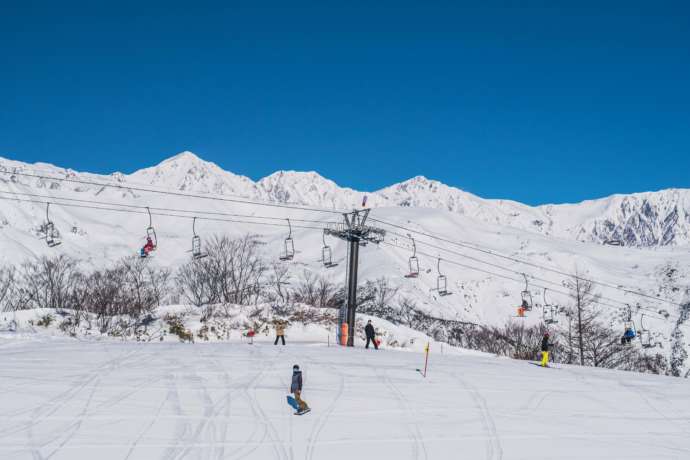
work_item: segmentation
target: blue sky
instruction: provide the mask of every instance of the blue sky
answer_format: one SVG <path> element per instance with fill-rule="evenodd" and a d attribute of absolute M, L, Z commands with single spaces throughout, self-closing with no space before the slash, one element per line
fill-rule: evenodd
<path fill-rule="evenodd" d="M 278 169 L 315 170 L 345 186 L 370 191 L 416 175 L 426 175 L 485 197 L 513 199 L 532 204 L 576 201 L 618 193 L 690 186 L 690 7 L 684 2 L 474 2 L 373 2 L 169 2 L 0 2 L 0 155 L 24 161 L 47 161 L 77 169 L 101 172 L 134 171 L 187 149 L 234 172 L 257 179 Z"/>

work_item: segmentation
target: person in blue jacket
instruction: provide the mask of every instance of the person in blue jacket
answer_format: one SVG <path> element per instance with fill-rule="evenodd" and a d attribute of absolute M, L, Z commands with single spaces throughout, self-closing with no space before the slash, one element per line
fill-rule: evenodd
<path fill-rule="evenodd" d="M 303 384 L 302 373 L 298 365 L 295 364 L 293 367 L 293 372 L 290 390 L 299 406 L 297 413 L 300 414 L 304 413 L 310 410 L 308 404 L 301 398 L 302 386 Z"/>

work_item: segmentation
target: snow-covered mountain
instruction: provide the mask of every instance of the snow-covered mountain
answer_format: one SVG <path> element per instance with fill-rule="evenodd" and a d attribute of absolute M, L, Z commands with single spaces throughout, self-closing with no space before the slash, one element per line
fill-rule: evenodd
<path fill-rule="evenodd" d="M 361 206 L 362 198 L 367 195 L 367 205 L 371 207 L 388 207 L 393 206 L 438 209 L 460 214 L 487 223 L 513 227 L 543 235 L 580 241 L 601 243 L 612 242 L 626 246 L 649 247 L 690 244 L 690 190 L 676 189 L 615 196 L 573 204 L 549 205 L 533 207 L 509 200 L 489 200 L 427 178 L 419 176 L 374 192 L 364 192 L 342 187 L 314 172 L 279 171 L 255 182 L 248 178 L 224 170 L 215 164 L 201 159 L 191 152 L 183 152 L 168 159 L 155 166 L 139 170 L 131 174 L 115 173 L 109 176 L 86 174 L 42 163 L 31 165 L 0 158 L 0 170 L 32 171 L 37 170 L 55 174 L 114 180 L 122 184 L 151 186 L 188 192 L 245 197 L 255 200 L 297 204 L 334 209 L 348 209 Z M 86 188 L 57 182 L 49 185 L 55 189 L 70 188 L 76 191 Z"/>

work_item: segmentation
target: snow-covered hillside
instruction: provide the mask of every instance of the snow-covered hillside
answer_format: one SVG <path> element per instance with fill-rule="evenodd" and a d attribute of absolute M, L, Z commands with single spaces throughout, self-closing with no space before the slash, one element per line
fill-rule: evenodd
<path fill-rule="evenodd" d="M 432 347 L 427 378 L 415 370 L 424 365 L 423 353 L 327 347 L 325 343 L 306 342 L 277 347 L 263 339 L 250 346 L 240 342 L 207 344 L 94 342 L 30 335 L 10 337 L 0 336 L 2 392 L 0 396 L 0 457 L 7 460 L 166 459 L 362 459 L 435 459 L 549 460 L 566 458 L 620 460 L 635 458 L 660 460 L 689 458 L 690 452 L 690 388 L 683 379 L 565 366 L 546 370 L 525 362 Z M 297 417 L 286 403 L 293 363 L 301 366 L 304 377 L 303 397 L 313 410 Z"/>
<path fill-rule="evenodd" d="M 422 274 L 416 279 L 405 278 L 412 243 L 403 231 L 389 226 L 385 245 L 362 248 L 360 260 L 360 280 L 371 280 L 385 275 L 426 312 L 438 317 L 495 325 L 514 320 L 536 325 L 544 319 L 536 308 L 525 321 L 513 318 L 524 284 L 521 273 L 527 274 L 535 303 L 542 303 L 544 280 L 550 282 L 550 302 L 562 305 L 571 301 L 556 292 L 566 276 L 540 267 L 548 267 L 568 274 L 577 269 L 589 277 L 614 286 L 623 286 L 678 303 L 688 302 L 690 255 L 684 246 L 690 226 L 684 210 L 689 191 L 682 190 L 614 197 L 579 204 L 530 207 L 509 201 L 487 200 L 420 177 L 368 195 L 371 217 L 450 240 L 467 242 L 465 248 L 423 236 L 416 237 Z M 320 262 L 323 239 L 321 227 L 341 217 L 337 214 L 202 198 L 242 196 L 257 201 L 302 204 L 311 208 L 348 209 L 360 206 L 364 193 L 342 188 L 315 173 L 279 172 L 257 182 L 231 173 L 186 151 L 155 166 L 129 174 L 116 173 L 108 176 L 81 173 L 45 164 L 32 165 L 0 159 L 0 178 L 0 262 L 17 263 L 32 255 L 65 253 L 98 267 L 135 252 L 141 247 L 150 221 L 144 207 L 150 207 L 160 245 L 153 263 L 175 267 L 190 257 L 193 216 L 198 216 L 195 229 L 203 240 L 214 234 L 243 235 L 250 232 L 259 236 L 267 259 L 277 260 L 287 233 L 286 219 L 291 218 L 297 255 L 289 264 L 296 275 L 305 268 L 343 282 L 345 249 L 343 242 L 328 239 L 338 266 L 326 270 Z M 599 293 L 613 300 L 643 307 L 633 312 L 636 323 L 646 311 L 645 323 L 663 348 L 651 350 L 669 354 L 672 344 L 671 334 L 679 315 L 679 306 L 600 286 Z M 62 235 L 63 245 L 48 249 L 39 231 L 46 218 L 45 201 L 51 201 L 50 218 Z M 602 309 L 613 328 L 622 328 L 623 303 Z M 436 292 L 438 256 L 452 295 L 442 297 Z M 612 238 L 641 242 L 656 249 L 602 245 L 598 242 Z M 530 262 L 526 265 L 468 249 L 477 245 L 487 250 Z M 24 174 L 73 178 L 79 183 L 32 177 Z M 100 210 L 93 200 L 124 211 Z M 688 350 L 687 340 L 680 335 L 675 340 Z M 119 187 L 103 187 L 96 184 L 108 182 Z M 167 193 L 151 193 L 133 188 L 163 191 Z"/>

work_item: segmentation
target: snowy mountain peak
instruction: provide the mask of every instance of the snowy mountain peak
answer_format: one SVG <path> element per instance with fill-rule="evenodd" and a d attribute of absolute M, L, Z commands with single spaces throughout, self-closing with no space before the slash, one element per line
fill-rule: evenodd
<path fill-rule="evenodd" d="M 463 190 L 420 175 L 374 192 L 364 192 L 342 187 L 314 171 L 303 172 L 287 170 L 278 171 L 257 181 L 224 170 L 216 164 L 205 160 L 190 151 L 184 151 L 151 167 L 145 168 L 128 175 L 117 173 L 107 176 L 78 172 L 44 163 L 31 164 L 0 158 L 0 182 L 13 181 L 27 185 L 58 190 L 87 191 L 90 187 L 19 176 L 12 178 L 10 173 L 22 171 L 61 176 L 82 177 L 92 180 L 103 176 L 122 184 L 145 185 L 188 192 L 238 196 L 254 200 L 268 201 L 334 209 L 349 209 L 360 206 L 364 195 L 368 195 L 367 207 L 409 207 L 438 209 L 467 216 L 480 222 L 516 228 L 547 236 L 587 242 L 623 244 L 627 246 L 648 247 L 690 244 L 690 190 L 674 189 L 625 195 L 620 195 L 574 204 L 549 205 L 532 207 L 514 201 L 484 199 Z"/>

